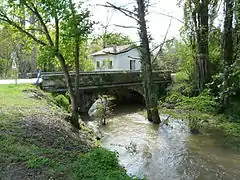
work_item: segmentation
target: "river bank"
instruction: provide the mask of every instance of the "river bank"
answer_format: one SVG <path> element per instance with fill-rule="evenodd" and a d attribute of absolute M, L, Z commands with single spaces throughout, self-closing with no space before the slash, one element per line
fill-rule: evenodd
<path fill-rule="evenodd" d="M 199 117 L 201 122 L 200 133 L 211 132 L 211 131 L 215 133 L 219 134 L 219 138 L 224 142 L 223 146 L 230 148 L 237 152 L 240 152 L 240 124 L 235 122 L 229 122 L 225 116 L 223 115 L 211 115 L 213 114 L 194 112 L 195 111 L 189 113 L 194 113 L 196 114 L 194 115 Z M 181 109 L 175 109 L 159 108 L 159 111 L 164 114 L 168 114 L 172 117 L 177 119 L 181 119 L 186 121 L 187 124 L 188 122 L 188 115 L 189 111 L 185 111 Z"/>
<path fill-rule="evenodd" d="M 33 86 L 27 85 L 0 85 L 0 127 L 1 131 L 0 136 L 0 179 L 8 180 L 9 179 L 23 180 L 32 179 L 40 180 L 51 179 L 87 179 L 102 179 L 106 178 L 113 179 L 132 179 L 126 175 L 125 170 L 119 166 L 116 154 L 99 147 L 99 143 L 95 133 L 83 123 L 81 123 L 81 130 L 74 129 L 67 120 L 69 115 L 61 108 L 56 105 L 51 95 L 45 93 Z"/>

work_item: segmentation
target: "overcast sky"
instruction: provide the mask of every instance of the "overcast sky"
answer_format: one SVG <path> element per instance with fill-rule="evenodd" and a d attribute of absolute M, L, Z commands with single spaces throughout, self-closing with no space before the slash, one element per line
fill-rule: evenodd
<path fill-rule="evenodd" d="M 93 14 L 92 20 L 105 24 L 108 18 L 112 17 L 110 22 L 109 31 L 120 32 L 125 34 L 129 36 L 134 41 L 139 41 L 138 35 L 136 29 L 127 29 L 114 26 L 114 24 L 123 25 L 128 26 L 126 25 L 136 26 L 135 21 L 125 16 L 119 12 L 115 11 L 114 12 L 110 9 L 96 5 L 97 4 L 105 4 L 106 2 L 110 2 L 117 5 L 125 5 L 136 1 L 134 0 L 88 0 L 88 3 L 92 5 L 91 10 Z M 176 4 L 178 2 L 175 0 L 150 0 L 151 3 L 157 3 L 150 9 L 150 13 L 147 18 L 148 22 L 149 30 L 154 40 L 154 42 L 158 43 L 162 41 L 169 25 L 171 18 L 157 13 L 160 12 L 171 15 L 181 20 L 183 19 L 183 9 L 178 7 Z M 179 30 L 183 24 L 173 18 L 171 22 L 171 27 L 167 38 L 178 37 L 179 35 Z M 96 25 L 95 29 L 95 33 L 101 33 L 103 29 Z M 126 6 L 131 10 L 131 5 Z"/>

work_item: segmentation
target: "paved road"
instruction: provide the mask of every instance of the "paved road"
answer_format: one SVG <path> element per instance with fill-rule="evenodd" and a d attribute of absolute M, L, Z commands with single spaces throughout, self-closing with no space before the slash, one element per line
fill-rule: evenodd
<path fill-rule="evenodd" d="M 17 84 L 35 84 L 37 80 L 37 78 L 33 78 L 31 79 L 19 79 L 17 80 Z M 0 80 L 0 84 L 15 84 L 15 79 L 8 79 L 6 80 Z M 43 81 L 42 80 L 41 78 L 39 82 Z"/>

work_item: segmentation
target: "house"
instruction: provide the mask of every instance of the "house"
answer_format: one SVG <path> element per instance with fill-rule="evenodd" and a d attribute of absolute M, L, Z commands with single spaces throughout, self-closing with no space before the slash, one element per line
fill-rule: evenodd
<path fill-rule="evenodd" d="M 130 70 L 134 71 L 136 70 L 140 70 L 141 66 L 140 57 L 140 53 L 138 49 L 133 47 L 134 46 L 127 45 L 124 45 L 120 46 L 115 46 L 103 49 L 99 51 L 92 54 L 93 61 L 95 69 L 95 71 L 113 71 Z"/>

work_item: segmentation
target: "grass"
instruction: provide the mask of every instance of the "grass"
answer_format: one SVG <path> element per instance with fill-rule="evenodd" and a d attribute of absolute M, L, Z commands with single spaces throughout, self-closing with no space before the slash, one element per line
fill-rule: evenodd
<path fill-rule="evenodd" d="M 113 180 L 122 179 L 124 180 L 133 179 L 127 175 L 123 168 L 119 166 L 116 154 L 101 148 L 96 148 L 99 143 L 96 139 L 92 130 L 82 124 L 82 130 L 76 130 L 63 118 L 66 117 L 66 111 L 55 105 L 54 98 L 49 94 L 44 93 L 40 90 L 33 86 L 27 85 L 0 85 L 0 179 L 61 179 L 79 179 L 83 180 L 94 179 L 98 180 L 105 179 Z"/>

